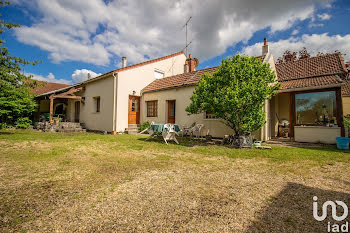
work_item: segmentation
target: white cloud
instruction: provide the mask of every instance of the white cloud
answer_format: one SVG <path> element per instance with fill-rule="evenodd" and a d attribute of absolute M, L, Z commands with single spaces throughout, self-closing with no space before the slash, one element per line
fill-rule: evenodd
<path fill-rule="evenodd" d="M 62 79 L 56 79 L 54 75 L 51 73 L 49 73 L 45 78 L 44 76 L 31 73 L 26 73 L 27 76 L 32 75 L 30 76 L 34 76 L 32 78 L 36 80 L 50 82 L 57 83 L 72 84 L 70 80 Z"/>
<path fill-rule="evenodd" d="M 309 23 L 308 27 L 309 25 L 309 28 L 318 27 L 322 27 L 325 25 L 321 23 Z"/>
<path fill-rule="evenodd" d="M 322 13 L 324 14 L 317 14 L 318 18 L 321 20 L 329 20 L 331 17 L 332 16 L 326 13 Z"/>
<path fill-rule="evenodd" d="M 309 35 L 305 34 L 300 37 L 290 37 L 289 39 L 276 41 L 277 42 L 268 42 L 270 49 L 274 56 L 276 61 L 286 50 L 295 51 L 300 51 L 304 46 L 311 55 L 315 55 L 319 52 L 326 53 L 331 53 L 337 50 L 344 54 L 344 59 L 350 62 L 350 34 L 345 36 L 337 35 L 329 36 L 327 32 L 323 34 L 315 34 Z M 261 49 L 262 43 L 257 43 L 250 46 L 245 47 L 241 52 L 242 54 L 246 54 L 250 56 L 256 56 L 261 55 Z"/>
<path fill-rule="evenodd" d="M 97 77 L 97 76 L 101 75 L 100 73 L 96 73 L 90 70 L 84 69 L 80 69 L 82 70 L 75 70 L 72 75 L 72 80 L 73 78 L 74 83 L 79 83 L 84 81 L 88 79 L 88 74 L 92 75 L 91 76 L 91 78 Z"/>
<path fill-rule="evenodd" d="M 241 41 L 247 42 L 256 31 L 268 28 L 273 32 L 290 29 L 296 22 L 315 17 L 316 6 L 325 7 L 332 0 L 267 0 L 263 1 L 243 0 L 222 0 L 219 5 L 216 1 L 201 0 L 166 1 L 152 0 L 119 1 L 115 0 L 105 3 L 101 0 L 74 0 L 35 0 L 34 7 L 42 17 L 36 20 L 33 25 L 16 30 L 17 39 L 23 43 L 37 46 L 50 53 L 50 57 L 54 62 L 69 61 L 81 61 L 99 65 L 108 65 L 111 60 L 112 56 L 127 56 L 130 63 L 135 63 L 145 60 L 144 55 L 154 58 L 184 49 L 184 30 L 182 26 L 189 16 L 193 17 L 189 25 L 189 38 L 194 40 L 189 50 L 202 61 L 225 52 L 227 48 Z M 25 0 L 21 0 L 21 4 L 25 4 Z"/>
<path fill-rule="evenodd" d="M 294 29 L 291 34 L 293 35 L 297 35 L 299 32 L 299 30 L 298 29 Z"/>

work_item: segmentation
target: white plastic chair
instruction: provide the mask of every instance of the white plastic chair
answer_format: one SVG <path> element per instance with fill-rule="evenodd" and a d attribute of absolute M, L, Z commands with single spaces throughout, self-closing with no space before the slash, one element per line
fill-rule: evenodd
<path fill-rule="evenodd" d="M 171 124 L 165 124 L 163 128 L 163 130 L 162 135 L 164 140 L 167 145 L 169 143 L 167 142 L 171 140 L 174 141 L 178 144 L 179 144 L 179 143 L 176 138 L 175 135 L 179 135 L 178 134 L 175 130 L 175 125 Z"/>
<path fill-rule="evenodd" d="M 195 126 L 190 129 L 190 134 L 192 138 L 195 134 L 197 134 L 197 138 L 199 138 L 201 135 L 201 131 L 204 126 L 204 124 L 196 124 Z"/>

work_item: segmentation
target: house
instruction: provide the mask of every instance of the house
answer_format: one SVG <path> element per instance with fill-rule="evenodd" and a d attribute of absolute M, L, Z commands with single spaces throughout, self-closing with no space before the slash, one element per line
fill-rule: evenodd
<path fill-rule="evenodd" d="M 209 134 L 214 137 L 225 137 L 223 136 L 233 134 L 233 130 L 224 124 L 223 124 L 221 119 L 217 119 L 214 114 L 206 112 L 201 114 L 190 115 L 184 110 L 190 103 L 190 98 L 198 83 L 202 74 L 206 72 L 212 73 L 219 67 L 213 67 L 196 71 L 190 68 L 189 72 L 169 77 L 162 79 L 156 80 L 151 83 L 142 90 L 142 101 L 144 104 L 144 108 L 141 120 L 143 121 L 167 123 L 168 122 L 177 124 L 181 126 L 189 126 L 195 122 L 198 124 L 204 124 L 204 130 L 202 130 L 202 136 Z M 275 67 L 273 55 L 269 51 L 266 39 L 262 48 L 262 55 L 258 57 L 262 62 L 270 64 L 271 69 L 275 71 Z M 253 132 L 255 137 L 264 140 L 269 140 L 267 133 L 268 132 L 267 125 L 257 132 Z M 190 64 L 193 59 L 190 54 L 188 59 Z M 267 114 L 266 119 L 268 120 L 269 115 Z M 266 108 L 269 106 L 267 101 Z"/>
<path fill-rule="evenodd" d="M 341 89 L 348 74 L 340 53 L 329 54 L 280 63 L 275 65 L 273 57 L 269 51 L 267 41 L 265 41 L 262 51 L 261 61 L 270 64 L 272 70 L 276 71 L 278 80 L 281 84 L 281 89 L 275 97 L 265 102 L 266 124 L 262 129 L 252 134 L 258 139 L 265 140 L 282 136 L 288 136 L 296 141 L 305 142 L 335 143 L 335 138 L 344 134 Z M 218 67 L 214 67 L 206 69 L 200 70 L 156 80 L 142 90 L 142 101 L 145 105 L 143 113 L 142 121 L 169 122 L 187 126 L 194 122 L 204 124 L 206 129 L 202 132 L 203 136 L 207 133 L 215 137 L 222 137 L 234 132 L 225 125 L 211 113 L 206 113 L 194 115 L 188 115 L 185 111 L 185 107 L 189 105 L 191 96 L 203 72 L 213 73 Z"/>
<path fill-rule="evenodd" d="M 140 93 L 143 88 L 156 79 L 179 74 L 184 72 L 186 60 L 185 52 L 179 52 L 167 56 L 152 60 L 129 66 L 125 57 L 122 58 L 122 68 L 114 70 L 99 76 L 71 86 L 40 94 L 36 98 L 40 104 L 39 113 L 45 108 L 50 114 L 50 122 L 55 114 L 63 115 L 66 121 L 77 122 L 83 123 L 87 129 L 91 130 L 113 132 L 124 132 L 129 124 L 140 124 Z"/>
<path fill-rule="evenodd" d="M 274 97 L 271 102 L 275 107 L 273 112 L 281 119 L 286 119 L 289 123 L 289 136 L 294 138 L 295 141 L 308 142 L 335 143 L 336 136 L 345 136 L 345 131 L 343 121 L 343 110 L 341 90 L 347 78 L 348 74 L 341 54 L 337 52 L 335 53 L 322 55 L 276 64 L 276 69 L 281 88 L 277 96 Z M 277 135 L 277 123 L 274 121 L 275 126 L 271 133 Z"/>
<path fill-rule="evenodd" d="M 129 66 L 126 66 L 126 58 L 123 58 L 123 67 L 78 84 L 41 94 L 36 97 L 39 102 L 45 101 L 46 108 L 50 109 L 50 121 L 53 115 L 58 113 L 57 106 L 64 106 L 63 111 L 67 121 L 84 123 L 87 129 L 112 132 L 125 132 L 129 126 L 148 121 L 160 123 L 176 123 L 181 127 L 190 125 L 195 122 L 205 124 L 202 136 L 209 134 L 215 137 L 223 137 L 234 132 L 213 114 L 209 112 L 193 115 L 188 115 L 185 109 L 190 103 L 190 98 L 199 81 L 202 74 L 206 72 L 213 73 L 219 67 L 213 67 L 200 70 L 195 70 L 199 60 L 189 55 L 187 59 L 183 51 L 160 58 Z M 273 55 L 269 50 L 268 42 L 264 40 L 261 56 L 257 57 L 263 62 L 269 64 L 272 70 L 276 71 L 277 81 L 281 83 L 281 90 L 270 100 L 265 102 L 266 124 L 258 131 L 253 133 L 254 137 L 261 140 L 267 140 L 277 137 L 290 137 L 297 141 L 310 142 L 335 143 L 335 137 L 344 135 L 342 98 L 341 91 L 346 81 L 348 74 L 340 53 L 329 54 L 285 62 L 275 64 Z"/>
<path fill-rule="evenodd" d="M 347 117 L 350 117 L 350 79 L 349 74 L 348 76 L 345 80 L 345 83 L 342 88 L 342 92 L 343 110 L 343 115 Z M 350 62 L 349 62 L 345 64 L 345 66 L 347 69 L 348 73 L 350 73 Z"/>

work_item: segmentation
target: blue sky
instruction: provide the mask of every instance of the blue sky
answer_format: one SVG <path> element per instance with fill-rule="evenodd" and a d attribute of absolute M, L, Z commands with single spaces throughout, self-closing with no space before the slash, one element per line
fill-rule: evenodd
<path fill-rule="evenodd" d="M 184 32 L 182 26 L 189 16 L 193 17 L 189 25 L 189 39 L 193 41 L 189 49 L 194 56 L 199 58 L 200 64 L 198 69 L 219 65 L 222 58 L 238 53 L 244 53 L 250 55 L 260 55 L 263 38 L 267 38 L 276 60 L 287 49 L 297 51 L 305 46 L 312 55 L 318 52 L 333 52 L 337 49 L 344 54 L 345 60 L 350 61 L 350 26 L 350 1 L 309 0 L 281 1 L 274 0 L 256 1 L 249 0 L 223 1 L 219 4 L 215 1 L 168 1 L 142 0 L 128 1 L 114 0 L 106 1 L 96 0 L 82 1 L 54 0 L 50 1 L 40 0 L 31 1 L 13 0 L 11 6 L 1 8 L 3 20 L 24 25 L 19 29 L 8 31 L 3 35 L 11 54 L 30 60 L 40 60 L 44 62 L 35 66 L 25 66 L 25 72 L 34 75 L 36 79 L 58 82 L 74 83 L 84 80 L 89 72 L 94 76 L 120 67 L 122 55 L 128 57 L 128 65 L 163 56 L 182 50 L 184 46 Z"/>

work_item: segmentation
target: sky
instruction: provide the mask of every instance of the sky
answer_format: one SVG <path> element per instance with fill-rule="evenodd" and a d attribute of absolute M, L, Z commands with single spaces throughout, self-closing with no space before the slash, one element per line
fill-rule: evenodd
<path fill-rule="evenodd" d="M 261 55 L 262 39 L 267 38 L 270 50 L 276 59 L 286 50 L 299 51 L 305 46 L 311 55 L 315 55 L 319 52 L 330 53 L 337 50 L 342 53 L 346 61 L 350 61 L 350 0 L 265 0 L 261 1 L 249 0 L 182 0 L 178 1 L 146 0 L 46 0 L 12 0 L 10 6 L 0 8 L 1 16 L 4 21 L 21 24 L 21 28 L 8 30 L 2 36 L 6 41 L 5 45 L 13 56 L 18 56 L 30 61 L 41 60 L 42 62 L 35 66 L 25 66 L 24 71 L 36 79 L 45 81 L 72 84 L 86 80 L 89 72 L 93 77 L 121 67 L 121 56 L 126 56 L 129 65 L 164 56 L 183 50 L 185 46 L 185 30 L 183 26 L 189 17 L 193 17 L 188 24 L 188 40 L 192 42 L 189 47 L 189 52 L 199 59 L 199 69 L 220 65 L 221 59 L 238 53 L 253 56 Z"/>

